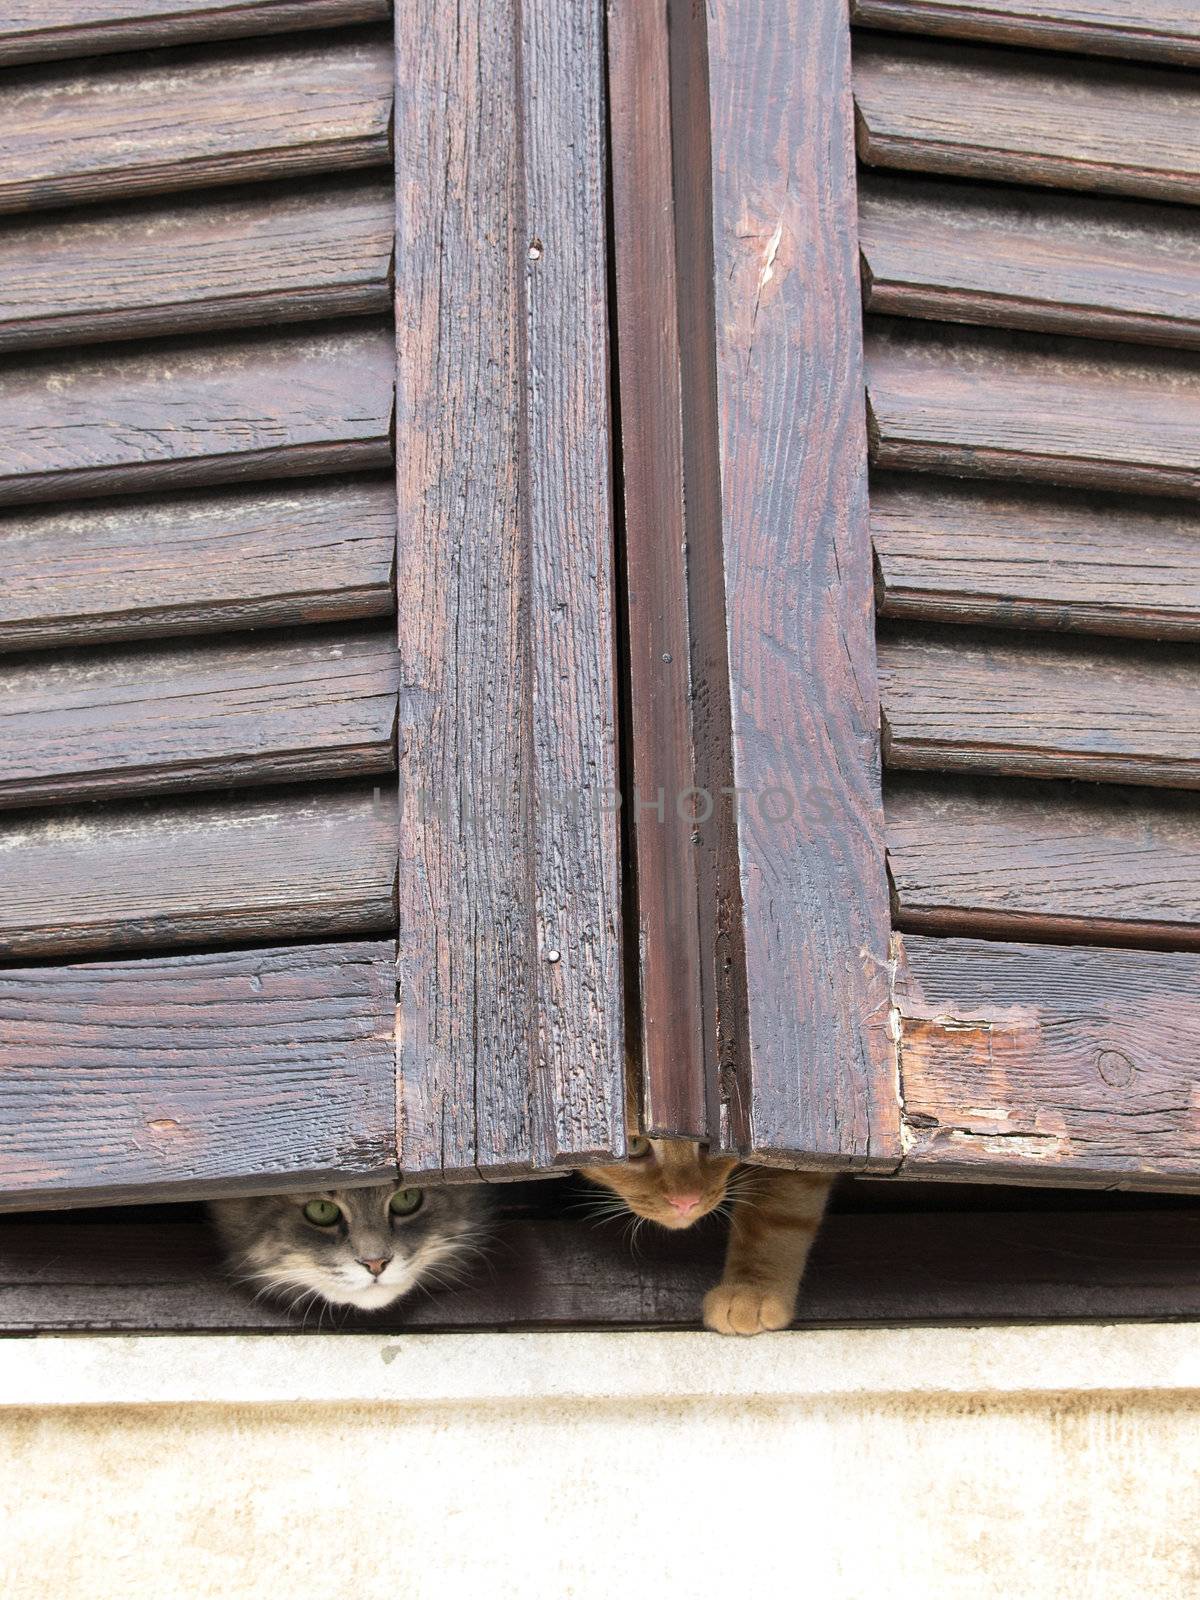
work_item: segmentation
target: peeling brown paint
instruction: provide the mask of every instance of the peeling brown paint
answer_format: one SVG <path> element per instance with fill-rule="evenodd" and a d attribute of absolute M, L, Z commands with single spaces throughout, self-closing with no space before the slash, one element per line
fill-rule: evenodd
<path fill-rule="evenodd" d="M 1200 1189 L 1200 958 L 1193 954 L 1092 947 L 1029 946 L 905 935 L 894 1001 L 900 1029 L 900 1079 L 904 1154 L 902 1169 L 951 1176 L 1094 1184 Z"/>

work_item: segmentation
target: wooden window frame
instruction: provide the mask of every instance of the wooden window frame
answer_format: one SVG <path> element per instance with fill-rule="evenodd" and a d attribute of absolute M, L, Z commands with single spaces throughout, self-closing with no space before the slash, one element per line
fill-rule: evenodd
<path fill-rule="evenodd" d="M 1190 1202 L 1166 1197 L 1078 1196 L 1085 1209 L 1061 1194 L 1018 1199 L 976 1186 L 939 1186 L 938 1205 L 929 1206 L 929 1186 L 888 1183 L 867 1209 L 834 1210 L 816 1243 L 793 1325 L 798 1328 L 1200 1317 L 1200 1214 Z M 0 1334 L 97 1331 L 321 1333 L 322 1320 L 315 1315 L 298 1324 L 283 1306 L 252 1297 L 231 1280 L 216 1240 L 202 1218 L 181 1207 L 162 1210 L 0 1218 Z M 704 1293 L 720 1274 L 723 1243 L 718 1231 L 644 1235 L 631 1253 L 621 1223 L 590 1227 L 574 1217 L 530 1215 L 521 1188 L 545 1192 L 545 1184 L 504 1186 L 498 1197 L 510 1210 L 499 1224 L 496 1269 L 432 1296 L 414 1296 L 382 1314 L 338 1313 L 344 1331 L 460 1331 L 532 1328 L 696 1328 Z"/>

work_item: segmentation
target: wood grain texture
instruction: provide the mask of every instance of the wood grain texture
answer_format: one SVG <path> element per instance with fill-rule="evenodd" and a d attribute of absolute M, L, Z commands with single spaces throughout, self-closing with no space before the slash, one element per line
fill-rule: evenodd
<path fill-rule="evenodd" d="M 748 1155 L 856 1168 L 895 1163 L 897 1131 L 893 1047 L 886 1030 L 889 919 L 879 792 L 876 690 L 866 482 L 847 18 L 839 0 L 797 7 L 784 0 L 735 0 L 712 8 L 708 21 L 716 382 L 725 605 L 740 882 L 721 885 L 724 916 L 735 915 L 738 892 L 744 921 L 747 1022 L 727 1086 L 735 1139 Z"/>
<path fill-rule="evenodd" d="M 208 329 L 265 326 L 283 322 L 389 310 L 392 242 L 391 188 L 374 176 L 343 175 L 335 179 L 133 203 L 13 222 L 0 235 L 0 352 Z"/>
<path fill-rule="evenodd" d="M 517 1171 L 622 1152 L 624 1070 L 613 623 L 614 589 L 608 417 L 602 13 L 598 0 L 531 0 L 522 6 L 475 0 L 452 13 L 436 0 L 421 0 L 397 28 L 397 417 L 401 790 L 399 921 L 401 1160 L 407 1172 Z"/>
<path fill-rule="evenodd" d="M 829 1217 L 812 1251 L 793 1327 L 831 1327 L 1200 1316 L 1200 1216 L 1183 1201 L 1162 1199 L 1156 1208 L 1091 1214 L 1056 1206 L 1030 1211 L 838 1214 Z M 12 1217 L 0 1222 L 0 1332 L 320 1332 L 316 1317 L 290 1320 L 283 1307 L 253 1298 L 230 1282 L 213 1235 L 185 1206 L 180 1219 L 108 1212 Z M 345 1331 L 553 1328 L 697 1328 L 703 1295 L 721 1273 L 722 1238 L 717 1231 L 647 1236 L 632 1254 L 619 1226 L 587 1227 L 565 1220 L 517 1217 L 501 1224 L 496 1245 L 503 1270 L 478 1273 L 460 1287 L 414 1297 L 381 1314 L 346 1316 Z"/>
<path fill-rule="evenodd" d="M 239 0 L 234 5 L 225 0 L 7 0 L 0 22 L 0 66 L 22 63 L 180 44 L 198 40 L 295 31 L 385 19 L 390 13 L 389 0 Z"/>
<path fill-rule="evenodd" d="M 1072 784 L 974 782 L 955 778 L 893 774 L 885 788 L 888 859 L 895 893 L 897 926 L 906 931 L 1069 942 L 1200 948 L 1200 798 L 1193 793 Z"/>
<path fill-rule="evenodd" d="M 391 465 L 390 426 L 393 397 L 391 339 L 385 325 L 371 321 L 214 340 L 200 336 L 156 343 L 143 349 L 105 348 L 81 357 L 48 354 L 0 364 L 0 504 L 211 484 L 242 478 L 297 475 Z"/>
<path fill-rule="evenodd" d="M 0 1209 L 43 1208 L 163 1194 L 178 1198 L 210 1191 L 251 1193 L 349 1180 L 386 1181 L 394 1166 L 392 949 L 389 942 L 322 945 L 0 971 Z"/>
<path fill-rule="evenodd" d="M 1200 954 L 1016 944 L 905 935 L 897 988 L 906 1173 L 1007 1181 L 1196 1189 L 1200 1182 Z"/>
<path fill-rule="evenodd" d="M 1183 640 L 1200 639 L 1200 513 L 1185 501 L 1139 499 L 881 473 L 872 478 L 870 516 L 877 571 L 877 605 L 882 617 Z"/>
<path fill-rule="evenodd" d="M 1006 44 L 1152 60 L 1183 65 L 1200 64 L 1200 20 L 1190 0 L 851 0 L 852 21 L 863 25 L 933 35 L 987 40 Z"/>
<path fill-rule="evenodd" d="M 855 41 L 854 84 L 860 158 L 869 165 L 1001 181 L 1184 201 L 1200 200 L 1200 88 L 1189 75 L 1162 69 L 864 34 Z"/>
<path fill-rule="evenodd" d="M 880 466 L 1197 497 L 1200 487 L 1200 357 L 1196 353 L 1098 346 L 1091 342 L 878 319 L 870 324 L 867 343 L 867 386 L 872 460 Z"/>
<path fill-rule="evenodd" d="M 1018 636 L 914 631 L 881 637 L 879 651 L 885 759 L 889 766 L 1018 776 L 1070 778 L 1192 788 L 1200 786 L 1200 661 L 1188 647 L 1084 639 L 1026 640 Z"/>
<path fill-rule="evenodd" d="M 0 84 L 0 213 L 269 178 L 294 177 L 386 163 L 392 90 L 385 29 L 366 29 L 287 42 L 270 39 L 111 58 L 66 70 L 59 65 L 10 69 Z"/>
<path fill-rule="evenodd" d="M 390 934 L 393 928 L 396 833 L 394 783 L 282 788 L 276 791 L 174 801 L 159 797 L 126 805 L 11 816 L 0 822 L 0 870 L 5 890 L 0 905 L 0 958 L 12 961 L 98 952 Z"/>
<path fill-rule="evenodd" d="M 1194 216 L 1175 207 L 1026 190 L 1004 190 L 924 182 L 877 173 L 863 173 L 859 188 L 859 231 L 866 309 L 883 313 L 1193 348 L 1200 346 L 1200 262 Z"/>
<path fill-rule="evenodd" d="M 249 643 L 241 638 L 13 657 L 0 670 L 0 806 L 10 807 L 118 795 L 392 771 L 395 765 L 394 732 L 398 661 L 386 630 L 362 628 L 264 637 Z"/>
<path fill-rule="evenodd" d="M 396 502 L 390 480 L 368 477 L 18 510 L 0 514 L 0 652 L 232 629 L 290 625 L 391 614 Z"/>
<path fill-rule="evenodd" d="M 613 229 L 628 645 L 631 795 L 626 795 L 625 825 L 635 854 L 639 1022 L 642 1101 L 640 1126 L 648 1133 L 707 1139 L 710 1053 L 706 1046 L 698 852 L 693 792 L 700 781 L 696 762 L 687 540 L 697 509 L 685 490 L 684 398 L 678 298 L 689 292 L 677 258 L 671 131 L 671 78 L 667 10 L 632 0 L 609 0 L 608 29 Z"/>

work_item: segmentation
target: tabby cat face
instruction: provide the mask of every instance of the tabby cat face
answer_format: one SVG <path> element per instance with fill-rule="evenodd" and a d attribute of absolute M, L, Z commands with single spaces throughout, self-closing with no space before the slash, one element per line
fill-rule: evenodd
<path fill-rule="evenodd" d="M 477 1186 L 450 1185 L 419 1189 L 391 1185 L 218 1201 L 209 1210 L 238 1277 L 265 1292 L 288 1300 L 293 1309 L 319 1300 L 373 1311 L 389 1305 L 425 1280 L 444 1281 L 477 1249 L 485 1232 L 488 1198 Z"/>
<path fill-rule="evenodd" d="M 739 1163 L 735 1159 L 712 1157 L 701 1144 L 687 1140 L 629 1138 L 629 1160 L 622 1166 L 584 1168 L 584 1177 L 616 1194 L 633 1214 L 671 1230 L 687 1228 L 719 1206 L 726 1197 L 729 1179 Z"/>

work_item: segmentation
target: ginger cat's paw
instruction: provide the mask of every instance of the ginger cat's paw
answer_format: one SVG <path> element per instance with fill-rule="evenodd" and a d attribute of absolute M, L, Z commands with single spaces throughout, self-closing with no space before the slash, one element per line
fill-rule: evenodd
<path fill-rule="evenodd" d="M 768 1331 L 785 1329 L 791 1323 L 794 1307 L 783 1296 L 747 1283 L 723 1282 L 705 1295 L 702 1318 L 706 1327 L 719 1333 L 748 1336 Z"/>

